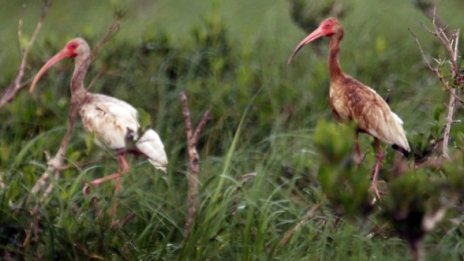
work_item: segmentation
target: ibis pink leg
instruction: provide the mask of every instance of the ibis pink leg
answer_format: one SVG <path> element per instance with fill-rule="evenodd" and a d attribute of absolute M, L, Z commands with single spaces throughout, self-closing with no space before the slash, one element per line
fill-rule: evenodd
<path fill-rule="evenodd" d="M 97 179 L 93 180 L 90 184 L 86 184 L 83 189 L 83 193 L 87 195 L 90 191 L 90 186 L 96 187 L 107 181 L 111 180 L 115 180 L 115 191 L 114 195 L 117 195 L 121 189 L 121 175 L 127 173 L 130 168 L 128 163 L 125 157 L 124 153 L 118 154 L 119 167 L 120 171 L 116 173 Z M 119 202 L 115 201 L 111 209 L 111 215 L 113 218 L 116 214 Z M 112 227 L 114 227 L 120 222 L 116 220 L 112 222 Z M 100 213 L 97 215 L 101 215 L 101 211 L 99 207 L 96 210 Z M 94 205 L 99 204 L 94 199 Z"/>
<path fill-rule="evenodd" d="M 122 174 L 128 173 L 129 169 L 130 169 L 124 154 L 118 154 L 118 159 L 120 171 L 116 173 L 111 174 L 101 178 L 96 179 L 90 182 L 90 184 L 86 184 L 83 189 L 83 193 L 87 196 L 90 192 L 90 186 L 96 187 L 107 181 L 112 180 L 116 180 L 117 184 Z"/>
<path fill-rule="evenodd" d="M 377 187 L 378 174 L 382 165 L 382 162 L 384 158 L 384 153 L 381 146 L 380 141 L 376 138 L 374 138 L 374 146 L 376 154 L 376 163 L 373 174 L 371 184 L 371 189 L 375 194 L 376 198 L 380 198 L 380 194 Z"/>
<path fill-rule="evenodd" d="M 360 165 L 364 159 L 365 155 L 362 154 L 361 148 L 359 142 L 359 136 L 360 130 L 356 129 L 355 134 L 355 153 L 354 160 L 357 165 Z"/>

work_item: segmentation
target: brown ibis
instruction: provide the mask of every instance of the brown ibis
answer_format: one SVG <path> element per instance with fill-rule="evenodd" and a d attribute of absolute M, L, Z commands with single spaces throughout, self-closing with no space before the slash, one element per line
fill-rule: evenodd
<path fill-rule="evenodd" d="M 377 186 L 377 180 L 384 156 L 384 153 L 380 141 L 391 145 L 395 149 L 406 155 L 411 151 L 403 127 L 403 122 L 398 115 L 393 112 L 385 101 L 376 91 L 343 72 L 340 66 L 339 59 L 340 43 L 343 38 L 344 30 L 338 19 L 334 18 L 327 18 L 321 22 L 318 28 L 311 33 L 298 44 L 289 58 L 288 63 L 290 64 L 295 55 L 306 45 L 315 40 L 322 37 L 327 37 L 330 39 L 329 46 L 329 57 L 328 61 L 330 77 L 329 101 L 334 118 L 339 121 L 352 121 L 356 124 L 355 139 L 355 160 L 357 164 L 360 164 L 364 158 L 362 154 L 358 139 L 359 133 L 366 133 L 374 138 L 373 144 L 376 154 L 376 162 L 373 173 L 371 185 L 371 189 L 378 198 L 380 195 Z"/>
<path fill-rule="evenodd" d="M 71 95 L 71 104 L 75 104 L 82 121 L 85 130 L 94 136 L 98 145 L 114 151 L 118 155 L 119 171 L 115 173 L 92 181 L 90 185 L 97 186 L 106 181 L 111 180 L 116 180 L 115 191 L 119 191 L 120 187 L 120 179 L 121 175 L 129 171 L 129 165 L 126 159 L 126 154 L 144 155 L 155 168 L 165 172 L 168 162 L 163 143 L 157 133 L 153 129 L 149 129 L 142 133 L 138 119 L 138 114 L 136 109 L 132 106 L 124 101 L 105 95 L 92 93 L 88 92 L 84 86 L 84 81 L 90 62 L 90 48 L 87 42 L 81 38 L 75 38 L 68 42 L 63 49 L 47 61 L 39 71 L 34 78 L 30 88 L 32 94 L 38 82 L 47 70 L 60 61 L 66 58 L 73 58 L 75 65 L 70 85 Z M 90 187 L 87 183 L 83 190 L 86 195 L 89 191 Z"/>

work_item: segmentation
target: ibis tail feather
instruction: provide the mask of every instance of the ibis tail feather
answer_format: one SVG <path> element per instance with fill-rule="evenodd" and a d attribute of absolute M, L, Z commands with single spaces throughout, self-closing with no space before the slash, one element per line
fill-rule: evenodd
<path fill-rule="evenodd" d="M 165 151 L 164 146 L 158 134 L 152 129 L 148 129 L 136 143 L 136 146 L 138 150 L 147 156 L 149 161 L 155 168 L 160 170 L 166 173 L 166 170 L 168 162 L 167 156 Z"/>

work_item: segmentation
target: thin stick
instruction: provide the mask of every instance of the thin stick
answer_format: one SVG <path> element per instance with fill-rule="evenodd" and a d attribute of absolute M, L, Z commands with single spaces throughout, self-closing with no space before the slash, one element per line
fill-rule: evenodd
<path fill-rule="evenodd" d="M 457 59 L 458 57 L 458 48 L 460 33 L 459 29 L 454 33 L 447 32 L 447 27 L 437 15 L 435 5 L 433 5 L 433 13 L 430 12 L 432 6 L 427 5 L 425 9 L 425 3 L 419 0 L 415 1 L 418 6 L 422 5 L 421 10 L 423 10 L 424 14 L 432 20 L 433 30 L 428 30 L 440 40 L 442 44 L 447 50 L 451 65 L 451 71 L 452 73 L 451 78 L 455 83 L 459 74 L 459 67 Z M 454 113 L 456 109 L 456 101 L 464 102 L 457 94 L 453 84 L 448 81 L 441 73 L 439 67 L 433 67 L 426 57 L 421 45 L 416 35 L 411 32 L 416 41 L 422 56 L 429 69 L 434 72 L 434 73 L 446 89 L 450 94 L 448 105 L 448 110 L 445 122 L 442 145 L 442 157 L 446 159 L 450 158 L 448 149 L 451 127 L 453 120 Z"/>
<path fill-rule="evenodd" d="M 210 117 L 210 113 L 208 109 L 203 115 L 196 129 L 193 130 L 191 119 L 191 116 L 188 104 L 188 99 L 186 93 L 182 90 L 180 97 L 182 107 L 182 111 L 186 132 L 188 151 L 189 162 L 188 163 L 188 189 L 187 198 L 188 214 L 184 229 L 184 237 L 187 238 L 193 227 L 198 209 L 199 201 L 198 197 L 199 185 L 199 174 L 200 170 L 199 161 L 200 161 L 198 152 L 196 147 L 201 133 Z"/>
<path fill-rule="evenodd" d="M 446 34 L 449 34 L 448 27 L 440 18 L 441 17 L 436 16 L 436 5 L 431 3 L 427 3 L 423 0 L 415 0 L 415 4 L 418 9 L 428 18 L 435 24 L 439 27 L 444 28 Z"/>
<path fill-rule="evenodd" d="M 238 209 L 239 197 L 238 193 L 247 182 L 253 178 L 256 177 L 257 173 L 255 172 L 251 172 L 243 175 L 241 177 L 238 185 L 234 192 L 233 199 L 231 205 L 231 216 L 235 216 L 237 212 Z"/>
<path fill-rule="evenodd" d="M 457 51 L 459 40 L 459 30 L 451 36 L 451 40 L 446 34 L 445 31 L 436 24 L 436 20 L 434 19 L 433 22 L 436 34 L 435 34 L 441 41 L 447 50 L 451 61 L 452 80 L 459 74 L 459 67 L 457 63 Z M 448 104 L 448 110 L 444 132 L 443 136 L 442 151 L 442 156 L 447 159 L 449 159 L 448 147 L 451 128 L 453 121 L 453 116 L 455 111 L 456 101 L 456 91 L 454 88 L 450 88 L 449 92 L 451 93 Z M 436 7 L 434 13 L 434 18 L 436 17 Z M 453 47 L 453 42 L 455 43 Z"/>
<path fill-rule="evenodd" d="M 71 110 L 69 114 L 69 124 L 65 134 L 60 144 L 60 146 L 54 157 L 47 160 L 47 169 L 37 181 L 33 187 L 31 191 L 32 194 L 36 194 L 47 184 L 48 184 L 47 188 L 42 196 L 41 201 L 48 196 L 51 191 L 53 187 L 53 183 L 49 183 L 49 177 L 53 174 L 55 179 L 59 178 L 61 170 L 64 169 L 64 164 L 65 154 L 71 138 L 74 126 L 76 116 L 77 112 L 77 104 L 72 104 Z"/>
<path fill-rule="evenodd" d="M 113 19 L 106 33 L 95 46 L 91 54 L 91 64 L 95 60 L 98 55 L 100 51 L 102 46 L 107 43 L 110 39 L 114 37 L 119 30 L 120 26 L 120 18 L 118 17 L 113 17 Z M 91 80 L 86 89 L 90 90 L 96 82 L 99 78 L 100 79 L 104 71 L 100 70 L 96 76 Z"/>
<path fill-rule="evenodd" d="M 304 216 L 296 225 L 286 232 L 284 236 L 280 242 L 279 243 L 280 246 L 283 246 L 287 244 L 292 238 L 295 233 L 295 232 L 299 230 L 301 226 L 314 216 L 314 215 L 319 208 L 320 206 L 320 204 L 316 204 L 308 210 Z"/>
<path fill-rule="evenodd" d="M 102 77 L 105 72 L 104 65 L 103 68 L 102 66 L 95 77 L 93 77 L 93 78 L 88 85 L 86 89 L 88 90 L 92 89 L 96 82 Z"/>
<path fill-rule="evenodd" d="M 450 86 L 450 84 L 441 73 L 438 67 L 433 67 L 430 62 L 426 55 L 418 38 L 416 34 L 411 30 L 409 30 L 411 35 L 415 38 L 416 43 L 423 59 L 425 64 L 426 64 L 430 71 L 432 71 L 440 81 L 448 92 L 452 95 L 453 95 L 456 100 L 462 103 L 464 103 L 464 99 L 460 98 L 456 93 L 457 92 L 452 92 L 450 91 L 454 89 Z M 457 40 L 456 43 L 458 42 Z M 457 55 L 457 50 L 456 53 Z"/>
<path fill-rule="evenodd" d="M 451 129 L 451 125 L 453 121 L 453 115 L 455 110 L 456 104 L 456 89 L 452 88 L 450 91 L 451 94 L 448 105 L 448 112 L 446 120 L 443 143 L 443 157 L 449 159 L 448 148 L 449 137 Z M 458 29 L 454 36 L 454 42 L 455 44 L 453 49 L 450 42 L 449 46 L 449 53 L 452 58 L 451 60 L 452 64 L 452 77 L 454 80 L 459 73 L 459 67 L 457 63 L 457 59 L 459 39 L 459 35 L 460 31 Z"/>
<path fill-rule="evenodd" d="M 114 17 L 106 33 L 95 46 L 93 49 L 91 56 L 91 62 L 93 62 L 98 55 L 102 46 L 108 42 L 109 40 L 113 38 L 115 34 L 119 31 L 120 25 L 120 20 L 118 17 Z"/>
<path fill-rule="evenodd" d="M 27 83 L 21 83 L 24 73 L 26 67 L 28 54 L 36 39 L 38 34 L 40 31 L 47 14 L 52 1 L 50 0 L 45 1 L 41 11 L 41 14 L 35 28 L 33 32 L 30 40 L 27 44 L 25 48 L 21 50 L 21 56 L 22 56 L 19 68 L 14 81 L 3 93 L 0 99 L 0 109 L 7 103 L 11 102 L 14 98 L 19 90 L 28 85 Z M 22 39 L 22 21 L 20 19 L 18 29 L 18 37 Z M 21 39 L 18 40 L 21 41 Z"/>
<path fill-rule="evenodd" d="M 451 125 L 453 121 L 453 116 L 455 109 L 456 102 L 455 95 L 455 89 L 451 89 L 450 92 L 454 95 L 450 95 L 449 101 L 448 104 L 448 110 L 444 132 L 443 138 L 442 149 L 442 156 L 447 159 L 451 158 L 450 157 L 448 151 L 448 146 L 450 133 L 451 129 Z"/>

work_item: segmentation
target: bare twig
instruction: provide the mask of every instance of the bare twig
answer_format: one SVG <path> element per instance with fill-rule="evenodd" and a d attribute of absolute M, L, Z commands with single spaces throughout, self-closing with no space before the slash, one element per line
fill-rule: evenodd
<path fill-rule="evenodd" d="M 319 208 L 320 206 L 320 204 L 316 204 L 308 210 L 304 216 L 296 225 L 286 232 L 284 236 L 280 242 L 279 243 L 280 246 L 283 246 L 287 244 L 291 239 L 296 231 L 299 230 L 300 227 L 310 219 L 311 219 Z"/>
<path fill-rule="evenodd" d="M 424 60 L 428 67 L 437 77 L 445 88 L 450 94 L 448 105 L 448 110 L 444 129 L 442 147 L 442 154 L 443 158 L 449 159 L 448 147 L 451 128 L 453 122 L 453 117 L 456 107 L 456 102 L 458 101 L 464 104 L 464 101 L 457 95 L 456 90 L 453 85 L 456 83 L 457 78 L 460 74 L 458 60 L 458 48 L 460 33 L 459 29 L 454 32 L 449 31 L 447 27 L 437 15 L 435 5 L 429 4 L 425 5 L 424 1 L 416 0 L 416 5 L 418 5 L 427 17 L 432 20 L 433 30 L 428 30 L 438 38 L 447 51 L 451 65 L 451 81 L 441 73 L 439 66 L 433 67 L 426 57 L 426 56 L 416 35 L 411 32 L 415 39 Z"/>
<path fill-rule="evenodd" d="M 11 102 L 14 98 L 19 90 L 28 85 L 29 80 L 25 83 L 21 82 L 23 77 L 27 62 L 27 58 L 30 50 L 35 41 L 38 34 L 39 33 L 47 14 L 52 1 L 50 0 L 46 0 L 42 8 L 41 14 L 35 28 L 29 41 L 26 45 L 21 51 L 21 56 L 22 56 L 19 68 L 14 81 L 12 84 L 9 85 L 3 93 L 0 99 L 0 109 L 7 103 Z M 22 20 L 19 21 L 18 31 L 19 41 L 21 45 L 22 38 Z"/>
<path fill-rule="evenodd" d="M 443 137 L 442 156 L 447 159 L 449 159 L 448 146 L 450 133 L 451 129 L 451 125 L 453 121 L 453 117 L 455 109 L 456 102 L 455 95 L 451 95 L 449 99 L 448 106 L 448 112 L 447 114 L 445 127 Z M 450 90 L 451 94 L 455 94 L 455 89 Z"/>
<path fill-rule="evenodd" d="M 106 71 L 106 70 L 105 66 L 101 66 L 100 69 L 95 77 L 93 77 L 93 78 L 87 86 L 87 90 L 88 90 L 92 89 L 95 84 L 98 80 L 102 78 L 102 77 Z"/>
<path fill-rule="evenodd" d="M 239 183 L 237 187 L 234 192 L 233 199 L 231 205 L 231 216 L 235 216 L 237 212 L 238 209 L 239 197 L 238 193 L 247 182 L 253 178 L 256 177 L 257 173 L 255 172 L 251 172 L 242 175 L 239 181 Z"/>
<path fill-rule="evenodd" d="M 457 95 L 455 91 L 450 91 L 454 89 L 446 79 L 446 78 L 440 71 L 438 67 L 433 67 L 431 63 L 427 57 L 417 36 L 412 30 L 409 30 L 411 35 L 414 37 L 417 45 L 421 54 L 425 64 L 426 64 L 430 71 L 432 71 L 440 81 L 444 87 L 446 91 L 447 91 L 452 95 L 454 96 L 456 100 L 462 103 L 464 103 L 464 99 L 463 99 Z"/>
<path fill-rule="evenodd" d="M 436 24 L 436 8 L 434 8 L 433 18 L 433 25 L 435 30 L 435 34 L 441 41 L 443 45 L 447 49 L 450 59 L 451 63 L 452 79 L 455 79 L 459 72 L 459 66 L 457 62 L 457 52 L 459 40 L 459 29 L 453 34 L 449 37 L 448 37 L 443 28 Z M 455 109 L 456 103 L 456 91 L 454 88 L 450 88 L 449 92 L 451 93 L 448 104 L 448 110 L 444 132 L 443 137 L 442 152 L 442 156 L 447 159 L 449 159 L 448 147 L 450 131 L 451 131 L 451 125 L 453 122 L 453 117 Z"/>
<path fill-rule="evenodd" d="M 102 46 L 107 43 L 110 39 L 112 39 L 115 34 L 119 31 L 120 25 L 120 18 L 116 17 L 114 17 L 107 31 L 107 32 L 95 46 L 93 49 L 91 56 L 91 63 L 93 62 L 98 55 Z"/>
<path fill-rule="evenodd" d="M 200 170 L 199 161 L 199 155 L 196 147 L 200 136 L 206 123 L 210 117 L 209 109 L 204 113 L 196 129 L 193 130 L 186 92 L 182 91 L 180 97 L 184 122 L 186 131 L 189 161 L 188 166 L 188 191 L 187 196 L 188 216 L 184 228 L 184 236 L 186 239 L 192 230 L 198 208 L 199 174 Z"/>
<path fill-rule="evenodd" d="M 90 62 L 93 63 L 100 51 L 102 46 L 108 42 L 119 30 L 120 26 L 120 22 L 121 22 L 119 17 L 115 16 L 112 21 L 106 33 L 95 46 L 93 49 Z M 98 73 L 90 82 L 87 87 L 89 91 L 97 81 L 99 79 L 100 79 L 103 74 L 105 70 L 101 69 Z"/>
<path fill-rule="evenodd" d="M 60 146 L 56 154 L 51 159 L 47 154 L 47 169 L 42 175 L 36 182 L 31 191 L 32 194 L 37 194 L 42 188 L 48 184 L 47 188 L 42 196 L 42 200 L 48 196 L 51 191 L 53 187 L 53 183 L 49 183 L 49 179 L 52 174 L 56 178 L 58 178 L 62 169 L 64 169 L 64 160 L 66 151 L 71 138 L 74 126 L 76 116 L 77 112 L 77 105 L 72 103 L 72 107 L 69 114 L 69 124 L 65 134 L 60 144 Z"/>
<path fill-rule="evenodd" d="M 31 195 L 37 195 L 40 190 L 46 186 L 47 186 L 42 195 L 38 197 L 38 200 L 36 204 L 30 212 L 32 219 L 30 227 L 26 232 L 26 237 L 23 243 L 23 247 L 27 246 L 29 243 L 33 234 L 37 239 L 39 226 L 38 226 L 40 218 L 39 211 L 41 207 L 45 200 L 52 191 L 53 189 L 53 183 L 50 182 L 50 178 L 53 174 L 55 180 L 59 178 L 64 162 L 65 153 L 67 149 L 72 133 L 74 126 L 75 118 L 77 111 L 77 106 L 73 103 L 69 116 L 69 125 L 67 130 L 62 140 L 59 148 L 57 152 L 54 157 L 50 159 L 48 153 L 46 153 L 47 159 L 48 159 L 47 164 L 48 166 L 46 170 L 42 175 L 36 182 L 31 191 Z"/>
<path fill-rule="evenodd" d="M 414 0 L 414 5 L 428 18 L 439 27 L 444 29 L 447 35 L 448 34 L 449 36 L 450 32 L 448 30 L 448 26 L 444 23 L 440 17 L 436 16 L 436 5 L 433 3 L 428 2 L 424 0 Z"/>

